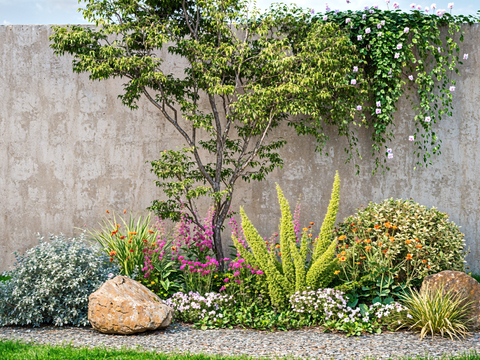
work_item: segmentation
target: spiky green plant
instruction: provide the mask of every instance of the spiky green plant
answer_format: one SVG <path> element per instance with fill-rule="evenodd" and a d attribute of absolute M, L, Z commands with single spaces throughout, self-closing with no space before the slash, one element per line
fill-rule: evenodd
<path fill-rule="evenodd" d="M 440 334 L 442 337 L 448 335 L 451 339 L 455 338 L 465 338 L 469 333 L 469 327 L 472 321 L 470 316 L 472 302 L 468 302 L 465 294 L 460 293 L 446 292 L 442 286 L 436 289 L 425 288 L 423 291 L 413 290 L 408 294 L 402 295 L 402 303 L 408 309 L 397 315 L 401 325 L 398 327 L 404 327 L 419 332 L 422 339 L 430 333 L 432 337 L 436 334 Z"/>
<path fill-rule="evenodd" d="M 277 185 L 277 192 L 281 210 L 280 233 L 280 247 L 282 262 L 278 260 L 272 248 L 268 249 L 263 239 L 248 218 L 243 208 L 240 208 L 243 230 L 246 241 L 251 251 L 247 250 L 238 240 L 235 235 L 232 236 L 234 244 L 240 254 L 248 263 L 261 269 L 265 274 L 272 303 L 279 307 L 283 307 L 287 303 L 290 296 L 297 291 L 303 291 L 308 287 L 315 289 L 328 286 L 338 266 L 338 261 L 335 257 L 335 250 L 338 242 L 333 239 L 333 231 L 339 206 L 340 179 L 337 171 L 335 178 L 332 194 L 328 210 L 322 225 L 320 233 L 315 242 L 313 242 L 312 257 L 308 259 L 310 243 L 306 232 L 303 233 L 298 247 L 289 204 L 278 184 Z"/>

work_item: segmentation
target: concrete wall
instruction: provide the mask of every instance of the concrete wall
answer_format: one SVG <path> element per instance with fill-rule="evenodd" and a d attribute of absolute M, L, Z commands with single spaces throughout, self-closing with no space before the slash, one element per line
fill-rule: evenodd
<path fill-rule="evenodd" d="M 121 81 L 90 82 L 87 75 L 72 74 L 70 57 L 56 58 L 49 47 L 48 36 L 52 33 L 48 26 L 0 26 L 0 271 L 8 268 L 13 262 L 12 251 L 22 252 L 37 243 L 36 233 L 63 233 L 71 235 L 87 224 L 93 226 L 107 210 L 143 210 L 160 195 L 153 182 L 154 178 L 146 161 L 155 159 L 161 150 L 181 145 L 181 139 L 149 103 L 141 101 L 139 110 L 131 111 L 117 100 Z M 281 152 L 286 162 L 283 170 L 277 170 L 261 183 L 239 184 L 233 208 L 243 205 L 257 227 L 266 236 L 277 230 L 279 214 L 274 183 L 279 183 L 293 206 L 299 194 L 303 194 L 302 219 L 320 224 L 327 207 L 335 170 L 339 170 L 342 182 L 339 220 L 349 215 L 362 204 L 391 197 L 413 198 L 421 204 L 434 206 L 451 215 L 451 220 L 461 226 L 471 251 L 467 260 L 474 271 L 480 271 L 480 243 L 476 240 L 480 233 L 480 128 L 480 26 L 467 27 L 462 53 L 469 53 L 469 58 L 461 68 L 463 76 L 459 79 L 454 97 L 454 116 L 434 126 L 443 142 L 442 154 L 434 159 L 435 166 L 414 170 L 413 146 L 407 139 L 414 130 L 413 112 L 408 100 L 401 99 L 395 121 L 396 140 L 390 145 L 394 150 L 394 158 L 388 162 L 392 170 L 385 175 L 371 176 L 368 134 L 361 133 L 362 152 L 366 161 L 360 161 L 362 173 L 356 177 L 353 164 L 344 165 L 343 141 L 332 141 L 328 147 L 329 157 L 314 153 L 315 143 L 312 138 L 296 137 L 288 127 L 277 131 L 290 142 Z M 182 65 L 173 60 L 168 65 L 182 72 Z"/>

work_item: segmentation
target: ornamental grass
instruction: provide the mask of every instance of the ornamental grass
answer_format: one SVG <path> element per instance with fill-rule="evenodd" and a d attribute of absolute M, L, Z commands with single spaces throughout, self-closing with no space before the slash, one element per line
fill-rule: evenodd
<path fill-rule="evenodd" d="M 403 305 L 408 309 L 398 314 L 398 321 L 402 324 L 397 328 L 407 328 L 412 331 L 419 332 L 422 339 L 429 334 L 434 335 L 439 334 L 444 338 L 447 334 L 453 341 L 454 337 L 458 339 L 463 338 L 469 335 L 469 328 L 472 322 L 471 314 L 471 306 L 472 302 L 467 302 L 467 297 L 461 293 L 445 292 L 443 286 L 436 289 L 429 289 L 428 287 L 420 291 L 414 289 L 408 294 L 402 295 Z"/>

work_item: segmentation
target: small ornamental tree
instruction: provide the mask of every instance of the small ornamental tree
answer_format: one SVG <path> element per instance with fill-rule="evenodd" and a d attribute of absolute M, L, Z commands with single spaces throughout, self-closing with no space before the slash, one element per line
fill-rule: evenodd
<path fill-rule="evenodd" d="M 55 27 L 51 45 L 57 55 L 73 54 L 73 71 L 90 73 L 90 79 L 97 80 L 120 77 L 126 80 L 120 100 L 132 109 L 137 109 L 140 97 L 144 96 L 183 137 L 184 147 L 179 150 L 165 150 L 157 161 L 152 161 L 153 172 L 160 178 L 157 182 L 169 199 L 165 202 L 155 201 L 151 207 L 163 218 L 178 220 L 181 206 L 188 209 L 193 222 L 203 229 L 194 201 L 203 196 L 210 196 L 215 212 L 213 218 L 214 242 L 217 259 L 222 259 L 221 229 L 230 207 L 236 183 L 240 178 L 246 181 L 259 180 L 284 163 L 277 152 L 286 142 L 282 138 L 272 137 L 270 132 L 284 121 L 295 127 L 299 133 L 316 133 L 321 147 L 325 139 L 322 126 L 333 125 L 351 141 L 350 125 L 356 114 L 356 104 L 366 100 L 362 77 L 357 75 L 355 85 L 350 79 L 351 68 L 362 60 L 347 33 L 332 23 L 312 23 L 298 42 L 292 44 L 287 33 L 282 32 L 279 25 L 285 21 L 281 12 L 261 15 L 249 7 L 249 2 L 236 0 L 158 0 L 154 1 L 124 0 L 87 0 L 83 14 L 86 20 L 95 23 L 96 28 L 75 26 Z M 164 48 L 187 63 L 183 74 L 167 73 L 163 58 L 158 56 Z M 200 106 L 201 99 L 206 99 L 209 107 Z"/>

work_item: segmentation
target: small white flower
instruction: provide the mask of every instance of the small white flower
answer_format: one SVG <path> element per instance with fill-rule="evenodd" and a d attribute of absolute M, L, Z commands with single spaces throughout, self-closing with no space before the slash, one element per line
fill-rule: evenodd
<path fill-rule="evenodd" d="M 387 152 L 388 154 L 392 154 L 393 152 L 394 151 L 390 148 L 387 148 Z M 379 304 L 378 302 L 372 305 L 376 306 L 381 306 L 381 303 L 380 303 Z"/>
<path fill-rule="evenodd" d="M 431 117 L 427 116 L 426 118 L 425 116 L 425 122 L 430 122 L 431 121 Z"/>
<path fill-rule="evenodd" d="M 468 54 L 464 54 L 463 59 L 466 60 L 468 59 Z"/>
<path fill-rule="evenodd" d="M 414 141 L 414 136 L 409 136 L 409 141 Z"/>

